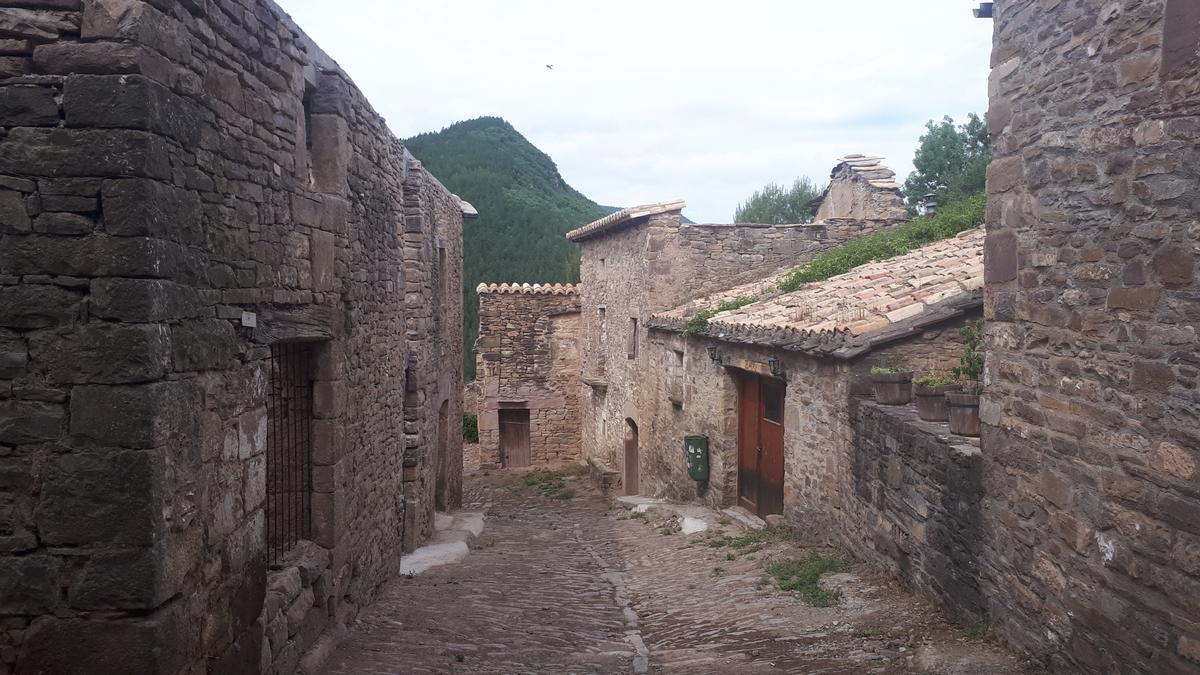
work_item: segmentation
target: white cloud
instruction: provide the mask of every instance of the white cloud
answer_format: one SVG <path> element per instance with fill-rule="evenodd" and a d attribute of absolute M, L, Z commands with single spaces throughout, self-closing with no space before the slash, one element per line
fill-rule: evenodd
<path fill-rule="evenodd" d="M 600 203 L 619 205 L 681 197 L 687 200 L 689 218 L 710 222 L 728 221 L 737 202 L 768 181 L 786 182 L 803 173 L 823 181 L 837 156 L 850 152 L 881 154 L 902 179 L 911 169 L 911 157 L 924 122 L 948 114 L 958 119 L 985 110 L 991 21 L 974 19 L 965 0 L 776 0 L 747 0 L 739 5 L 701 0 L 614 0 L 602 3 L 541 0 L 402 2 L 383 0 L 277 0 L 307 33 L 346 69 L 399 136 L 409 136 L 482 115 L 501 115 L 556 161 L 567 182 Z"/>

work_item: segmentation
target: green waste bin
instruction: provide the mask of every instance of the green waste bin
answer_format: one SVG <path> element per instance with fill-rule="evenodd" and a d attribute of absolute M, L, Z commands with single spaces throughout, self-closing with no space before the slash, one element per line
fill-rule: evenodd
<path fill-rule="evenodd" d="M 709 465 L 709 440 L 707 436 L 685 436 L 685 455 L 688 473 L 693 480 L 700 481 L 708 481 L 710 472 Z"/>

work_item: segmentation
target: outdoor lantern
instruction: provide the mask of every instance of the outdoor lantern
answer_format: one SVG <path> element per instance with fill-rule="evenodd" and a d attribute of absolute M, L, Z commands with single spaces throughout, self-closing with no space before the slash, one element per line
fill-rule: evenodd
<path fill-rule="evenodd" d="M 709 343 L 706 348 L 709 356 L 710 360 L 716 363 L 719 363 L 721 359 L 717 351 L 717 346 L 713 343 Z"/>
<path fill-rule="evenodd" d="M 767 363 L 768 367 L 771 374 L 777 377 L 782 377 L 784 372 L 782 364 L 778 358 L 774 355 L 768 356 Z"/>

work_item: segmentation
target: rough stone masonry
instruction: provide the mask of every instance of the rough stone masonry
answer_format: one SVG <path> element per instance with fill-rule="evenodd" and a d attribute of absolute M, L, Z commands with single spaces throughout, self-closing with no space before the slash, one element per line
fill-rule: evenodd
<path fill-rule="evenodd" d="M 990 613 L 1011 643 L 1048 658 L 1057 672 L 1194 673 L 1200 670 L 1200 354 L 1200 279 L 1198 271 L 1200 183 L 1200 6 L 1193 0 L 1005 0 L 996 2 L 988 124 L 994 138 L 994 158 L 988 170 L 988 208 L 985 262 L 988 353 L 983 417 L 984 575 Z"/>
<path fill-rule="evenodd" d="M 351 619 L 398 567 L 400 547 L 412 547 L 430 532 L 433 509 L 455 506 L 460 492 L 461 436 L 455 432 L 461 404 L 461 204 L 415 161 L 344 74 L 268 0 L 10 0 L 0 3 L 0 673 L 292 673 L 328 628 Z M 287 447 L 304 451 L 281 466 L 272 453 L 287 428 Z M 282 495 L 300 506 L 288 513 Z"/>

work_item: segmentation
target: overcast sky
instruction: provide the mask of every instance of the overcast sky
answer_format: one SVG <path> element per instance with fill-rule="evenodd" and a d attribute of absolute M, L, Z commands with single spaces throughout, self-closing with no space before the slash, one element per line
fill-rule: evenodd
<path fill-rule="evenodd" d="M 968 0 L 752 0 L 713 2 L 702 0 L 423 0 L 277 0 L 307 33 L 347 71 L 398 135 L 406 137 L 483 115 L 501 116 L 553 159 L 567 182 L 598 203 L 622 206 L 680 198 L 687 200 L 686 215 L 699 222 L 730 222 L 736 204 L 768 181 L 788 183 L 800 174 L 824 181 L 837 157 L 852 152 L 881 155 L 902 181 L 911 169 L 912 154 L 925 121 L 949 114 L 958 121 L 969 112 L 984 113 L 992 21 L 973 19 Z"/>

